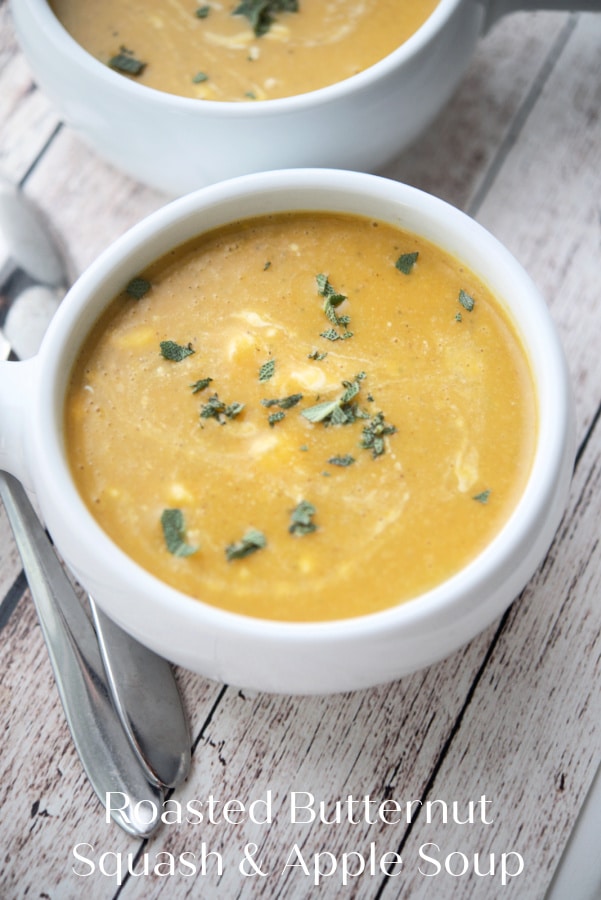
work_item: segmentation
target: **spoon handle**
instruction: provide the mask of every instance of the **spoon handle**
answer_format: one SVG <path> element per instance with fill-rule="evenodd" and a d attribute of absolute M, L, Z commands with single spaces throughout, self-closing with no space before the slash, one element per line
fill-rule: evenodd
<path fill-rule="evenodd" d="M 112 818 L 127 832 L 137 837 L 150 835 L 160 821 L 151 804 L 160 810 L 164 792 L 159 787 L 148 783 L 145 771 L 131 746 L 112 703 L 105 679 L 103 664 L 93 628 L 59 562 L 22 486 L 10 475 L 0 472 L 0 492 L 19 550 L 49 654 L 59 693 L 75 746 L 90 782 L 103 805 L 107 805 L 107 794 L 112 793 L 109 806 Z"/>
<path fill-rule="evenodd" d="M 174 787 L 186 778 L 189 771 L 191 758 L 191 737 L 179 690 L 170 663 L 142 645 L 109 619 L 89 596 L 89 602 L 112 697 L 123 727 L 141 762 L 145 766 L 148 779 L 161 787 Z"/>

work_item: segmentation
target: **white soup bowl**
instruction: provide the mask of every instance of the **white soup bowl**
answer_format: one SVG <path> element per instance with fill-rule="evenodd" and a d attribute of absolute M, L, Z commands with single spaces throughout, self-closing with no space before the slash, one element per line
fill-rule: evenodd
<path fill-rule="evenodd" d="M 544 300 L 520 265 L 500 243 L 473 220 L 444 202 L 408 186 L 369 174 L 315 169 L 253 174 L 213 185 L 172 202 L 135 226 L 104 252 L 75 283 L 54 318 L 36 357 L 25 362 L 0 362 L 0 467 L 18 477 L 35 495 L 45 522 L 68 566 L 105 612 L 136 638 L 173 662 L 216 680 L 270 692 L 323 693 L 352 690 L 390 681 L 442 658 L 459 648 L 502 614 L 531 577 L 549 547 L 565 506 L 572 470 L 574 450 L 573 403 L 564 355 Z M 72 479 L 64 445 L 63 422 L 66 385 L 81 344 L 104 309 L 133 277 L 174 247 L 203 232 L 246 217 L 295 210 L 339 211 L 382 220 L 416 233 L 447 251 L 474 272 L 503 304 L 525 348 L 534 379 L 539 419 L 534 461 L 524 492 L 505 526 L 478 557 L 457 574 L 424 595 L 384 611 L 355 618 L 315 623 L 289 623 L 263 620 L 227 612 L 186 596 L 149 574 L 118 548 L 91 516 Z"/>

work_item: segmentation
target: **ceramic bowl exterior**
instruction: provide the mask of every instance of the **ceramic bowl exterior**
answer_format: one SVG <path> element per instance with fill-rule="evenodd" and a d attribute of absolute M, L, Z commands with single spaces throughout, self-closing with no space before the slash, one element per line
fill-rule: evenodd
<path fill-rule="evenodd" d="M 394 157 L 428 125 L 448 99 L 463 74 L 483 25 L 484 7 L 474 0 L 443 0 L 422 28 L 394 53 L 359 75 L 305 95 L 253 103 L 203 101 L 175 96 L 136 83 L 111 70 L 82 49 L 61 26 L 45 0 L 17 0 L 12 9 L 17 35 L 36 79 L 58 109 L 60 115 L 103 157 L 137 179 L 173 196 L 237 175 L 285 167 L 323 166 L 373 171 Z"/>
<path fill-rule="evenodd" d="M 442 201 L 410 187 L 371 175 L 333 170 L 290 170 L 245 176 L 205 188 L 165 206 L 116 241 L 78 280 L 55 315 L 38 356 L 29 362 L 0 364 L 0 464 L 33 490 L 49 530 L 71 570 L 104 610 L 128 632 L 168 659 L 212 679 L 264 691 L 290 693 L 325 693 L 358 689 L 393 680 L 449 655 L 494 621 L 507 608 L 532 575 L 550 545 L 566 503 L 574 456 L 573 403 L 564 355 L 544 300 L 520 265 L 498 241 L 470 218 Z M 222 611 L 176 592 L 139 567 L 111 542 L 88 512 L 71 478 L 64 451 L 62 427 L 65 388 L 78 348 L 103 309 L 132 277 L 171 248 L 204 231 L 250 215 L 302 209 L 344 211 L 384 220 L 419 234 L 453 254 L 480 277 L 506 307 L 529 357 L 538 396 L 539 430 L 532 472 L 519 504 L 501 532 L 469 566 L 443 584 L 419 598 L 375 614 L 347 620 L 302 624 L 259 620 Z"/>
<path fill-rule="evenodd" d="M 429 125 L 451 97 L 468 66 L 478 39 L 502 16 L 518 9 L 600 9 L 597 0 L 441 0 L 423 26 L 394 52 L 357 75 L 321 89 L 293 97 L 250 103 L 215 102 L 179 97 L 149 88 L 114 72 L 81 48 L 62 27 L 46 0 L 13 0 L 11 7 L 18 38 L 37 81 L 54 103 L 63 119 L 104 158 L 136 179 L 174 197 L 232 176 L 287 167 L 331 167 L 375 172 L 401 152 Z"/>

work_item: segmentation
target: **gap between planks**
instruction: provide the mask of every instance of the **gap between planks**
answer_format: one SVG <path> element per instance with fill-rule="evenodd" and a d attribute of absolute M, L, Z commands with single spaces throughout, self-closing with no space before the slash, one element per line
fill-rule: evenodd
<path fill-rule="evenodd" d="M 64 126 L 63 122 L 59 121 L 45 142 L 31 162 L 28 168 L 19 181 L 19 186 L 22 190 L 24 188 L 28 180 L 58 135 L 62 130 Z"/>

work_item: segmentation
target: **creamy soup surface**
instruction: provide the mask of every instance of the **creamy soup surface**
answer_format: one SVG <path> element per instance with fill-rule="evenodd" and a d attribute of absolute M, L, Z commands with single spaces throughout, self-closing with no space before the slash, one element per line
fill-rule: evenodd
<path fill-rule="evenodd" d="M 66 444 L 76 484 L 96 520 L 127 554 L 163 581 L 213 605 L 252 616 L 293 621 L 313 621 L 357 616 L 403 602 L 442 582 L 474 558 L 500 529 L 517 502 L 531 468 L 536 432 L 536 405 L 529 365 L 511 323 L 484 285 L 460 264 L 428 242 L 384 223 L 347 215 L 303 212 L 250 219 L 206 234 L 165 256 L 128 285 L 93 329 L 72 372 L 66 403 Z"/>
<path fill-rule="evenodd" d="M 271 99 L 303 93 L 337 82 L 360 72 L 394 51 L 422 25 L 438 4 L 438 0 L 308 0 L 262 3 L 255 0 L 204 3 L 188 0 L 51 0 L 50 6 L 75 40 L 97 59 L 141 83 L 166 92 L 201 99 L 231 101 Z M 249 11 L 233 15 L 237 9 Z"/>

